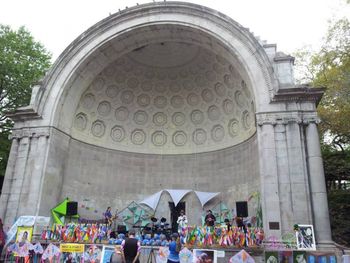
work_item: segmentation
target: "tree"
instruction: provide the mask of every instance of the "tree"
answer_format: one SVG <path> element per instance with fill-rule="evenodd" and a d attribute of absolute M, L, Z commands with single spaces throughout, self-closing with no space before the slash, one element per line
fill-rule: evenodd
<path fill-rule="evenodd" d="M 36 42 L 29 32 L 23 27 L 19 28 L 16 32 L 9 27 L 4 25 L 0 25 L 0 176 L 4 176 L 11 143 L 8 139 L 13 124 L 12 120 L 7 117 L 5 113 L 13 111 L 19 107 L 24 106 L 29 104 L 31 92 L 31 86 L 37 81 L 44 76 L 51 64 L 50 60 L 51 56 L 40 43 Z"/>
<path fill-rule="evenodd" d="M 333 239 L 337 242 L 344 245 L 350 245 L 350 235 L 349 228 L 350 220 L 347 215 L 350 208 L 350 169 L 350 21 L 347 19 L 342 19 L 331 23 L 323 45 L 319 52 L 312 52 L 307 49 L 300 50 L 296 53 L 297 63 L 297 72 L 302 72 L 301 79 L 302 82 L 310 82 L 312 86 L 327 88 L 317 110 L 322 121 L 319 127 L 322 140 L 322 151 L 330 211 L 332 232 Z"/>

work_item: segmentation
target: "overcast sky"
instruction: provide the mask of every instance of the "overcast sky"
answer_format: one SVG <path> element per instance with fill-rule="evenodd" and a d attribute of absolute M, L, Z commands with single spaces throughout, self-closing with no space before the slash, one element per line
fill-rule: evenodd
<path fill-rule="evenodd" d="M 346 16 L 350 18 L 350 4 L 346 4 L 344 0 L 193 0 L 188 1 L 215 9 L 229 16 L 243 26 L 249 28 L 256 35 L 270 43 L 276 43 L 279 51 L 290 53 L 305 45 L 311 45 L 314 49 L 318 48 L 322 38 L 326 33 L 329 19 Z M 41 42 L 53 55 L 54 61 L 71 42 L 88 28 L 109 15 L 114 13 L 121 9 L 139 4 L 151 2 L 142 0 L 59 0 L 54 1 L 42 0 L 0 0 L 0 24 L 10 25 L 14 30 L 23 25 L 30 31 L 37 41 Z"/>

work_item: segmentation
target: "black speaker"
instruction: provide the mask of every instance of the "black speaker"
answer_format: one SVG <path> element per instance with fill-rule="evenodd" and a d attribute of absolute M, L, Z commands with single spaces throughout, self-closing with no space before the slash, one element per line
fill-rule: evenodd
<path fill-rule="evenodd" d="M 77 215 L 78 213 L 78 202 L 74 202 L 70 201 L 72 202 L 67 202 L 66 216 L 68 216 Z"/>
<path fill-rule="evenodd" d="M 118 234 L 126 234 L 127 233 L 126 226 L 124 225 L 119 225 L 118 224 L 117 229 Z"/>
<path fill-rule="evenodd" d="M 240 217 L 248 217 L 248 205 L 246 201 L 239 201 L 241 202 L 236 202 L 236 206 L 237 216 Z"/>

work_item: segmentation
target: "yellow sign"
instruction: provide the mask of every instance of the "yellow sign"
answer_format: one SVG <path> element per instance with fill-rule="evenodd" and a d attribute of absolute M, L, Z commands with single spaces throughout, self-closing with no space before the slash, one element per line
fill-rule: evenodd
<path fill-rule="evenodd" d="M 64 244 L 60 244 L 60 252 L 63 253 L 84 253 L 84 244 L 77 244 L 71 243 L 68 243 Z"/>

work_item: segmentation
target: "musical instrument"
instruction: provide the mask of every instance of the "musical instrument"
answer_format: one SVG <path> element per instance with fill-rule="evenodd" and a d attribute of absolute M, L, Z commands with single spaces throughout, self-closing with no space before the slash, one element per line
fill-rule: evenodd
<path fill-rule="evenodd" d="M 114 223 L 112 222 L 118 218 L 118 208 L 115 213 L 115 215 L 113 215 L 110 217 L 109 217 L 105 215 L 105 220 L 106 218 L 107 223 L 109 226 L 113 224 Z"/>

